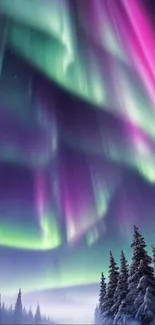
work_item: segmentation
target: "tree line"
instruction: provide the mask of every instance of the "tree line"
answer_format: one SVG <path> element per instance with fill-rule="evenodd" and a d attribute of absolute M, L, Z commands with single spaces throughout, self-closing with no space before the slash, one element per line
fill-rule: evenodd
<path fill-rule="evenodd" d="M 0 299 L 0 323 L 1 325 L 5 324 L 10 325 L 8 324 L 20 325 L 25 324 L 40 325 L 45 324 L 50 325 L 55 323 L 50 319 L 45 316 L 44 317 L 41 313 L 39 303 L 38 305 L 35 314 L 32 313 L 31 306 L 28 312 L 23 306 L 22 301 L 22 297 L 21 288 L 18 293 L 16 302 L 14 307 L 13 309 L 11 305 L 10 308 L 7 308 L 4 303 L 1 303 L 1 296 Z"/>
<path fill-rule="evenodd" d="M 132 258 L 129 266 L 123 250 L 121 253 L 120 262 L 120 267 L 118 267 L 111 251 L 110 256 L 109 274 L 107 284 L 103 273 L 101 274 L 101 278 L 99 298 L 99 302 L 95 310 L 95 324 L 106 325 L 155 325 L 155 247 L 152 245 L 152 256 L 149 256 L 144 238 L 140 233 L 137 227 L 134 226 L 133 240 L 131 245 L 132 251 Z"/>

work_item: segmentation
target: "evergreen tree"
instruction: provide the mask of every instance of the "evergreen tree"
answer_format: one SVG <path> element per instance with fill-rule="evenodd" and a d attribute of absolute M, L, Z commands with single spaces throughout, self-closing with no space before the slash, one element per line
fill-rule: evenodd
<path fill-rule="evenodd" d="M 135 305 L 137 310 L 136 319 L 140 320 L 142 325 L 147 324 L 147 325 L 151 325 L 155 324 L 155 285 L 154 270 L 152 266 L 151 265 L 152 260 L 151 257 L 146 254 L 145 258 L 142 259 L 138 270 L 139 274 L 141 274 L 141 277 L 138 286 L 139 293 L 135 301 Z"/>
<path fill-rule="evenodd" d="M 102 324 L 102 320 L 101 313 L 99 306 L 96 306 L 94 316 L 94 323 L 95 325 L 99 325 Z"/>
<path fill-rule="evenodd" d="M 149 256 L 146 249 L 147 247 L 143 236 L 139 233 L 138 228 L 134 226 L 134 230 L 133 241 L 131 245 L 133 250 L 132 261 L 129 271 L 129 276 L 128 273 L 128 266 L 123 252 L 121 252 L 120 269 L 120 273 L 118 273 L 118 268 L 111 252 L 110 253 L 109 280 L 103 305 L 102 304 L 102 289 L 100 292 L 100 297 L 99 299 L 100 305 L 103 309 L 102 325 L 129 325 L 133 324 L 144 325 L 155 325 L 155 247 L 152 246 L 153 254 L 153 259 Z M 101 280 L 101 288 L 104 281 L 102 281 L 103 274 Z M 97 314 L 100 308 L 95 310 Z M 154 268 L 152 265 L 153 262 Z"/>
<path fill-rule="evenodd" d="M 34 323 L 34 319 L 31 307 L 30 308 L 28 314 L 28 324 L 33 324 Z"/>
<path fill-rule="evenodd" d="M 39 304 L 38 304 L 35 315 L 34 320 L 34 324 L 38 325 L 42 324 L 42 320 L 41 315 L 40 308 Z"/>
<path fill-rule="evenodd" d="M 137 291 L 137 296 L 135 299 L 134 305 L 136 310 L 137 311 L 143 301 L 147 286 L 148 286 L 151 280 L 152 283 L 154 276 L 154 270 L 152 266 L 151 267 L 152 262 L 152 258 L 148 255 L 147 251 L 145 248 L 147 247 L 143 238 L 143 246 L 141 246 L 141 252 L 142 257 L 140 261 L 140 263 L 137 269 L 136 270 L 136 275 L 139 280 L 137 287 L 138 293 Z"/>
<path fill-rule="evenodd" d="M 128 293 L 126 297 L 125 304 L 124 303 L 123 308 L 125 315 L 125 317 L 131 319 L 131 320 L 135 318 L 136 313 L 139 306 L 135 304 L 135 301 L 139 293 L 138 286 L 141 276 L 140 272 L 138 271 L 139 269 L 140 261 L 144 259 L 147 253 L 145 247 L 146 249 L 146 244 L 144 238 L 139 232 L 138 228 L 135 225 L 134 228 L 133 240 L 131 246 L 133 250 L 132 260 L 129 271 L 128 289 Z M 121 309 L 120 312 L 121 314 Z"/>
<path fill-rule="evenodd" d="M 22 302 L 21 293 L 21 289 L 19 289 L 19 291 L 16 302 L 14 312 L 14 324 L 19 324 L 21 325 L 23 320 L 22 317 L 23 319 L 22 315 L 23 317 L 22 312 Z"/>
<path fill-rule="evenodd" d="M 101 276 L 100 288 L 99 301 L 99 311 L 101 316 L 103 315 L 104 311 L 104 306 L 103 306 L 106 294 L 106 285 L 105 278 L 103 273 L 102 271 Z"/>
<path fill-rule="evenodd" d="M 51 317 L 47 317 L 47 324 L 51 325 L 55 325 L 54 321 L 51 319 L 49 318 Z"/>
<path fill-rule="evenodd" d="M 114 324 L 117 323 L 119 317 L 119 313 L 117 316 L 118 311 L 122 301 L 124 301 L 127 295 L 128 291 L 128 266 L 127 261 L 123 252 L 122 250 L 121 254 L 120 265 L 120 271 L 118 279 L 117 286 L 114 296 L 114 304 L 111 309 L 112 313 L 114 316 Z"/>
<path fill-rule="evenodd" d="M 3 301 L 1 308 L 1 321 L 0 325 L 2 323 L 3 325 L 5 318 L 5 305 Z"/>
<path fill-rule="evenodd" d="M 134 275 L 138 268 L 141 260 L 144 258 L 145 258 L 146 252 L 145 247 L 146 249 L 146 244 L 144 238 L 139 232 L 138 228 L 135 226 L 134 225 L 134 230 L 133 241 L 130 247 L 133 249 L 133 253 L 131 265 L 130 270 L 130 278 L 133 274 Z M 139 280 L 138 278 L 137 280 Z"/>
<path fill-rule="evenodd" d="M 8 323 L 11 324 L 12 324 L 13 314 L 14 316 L 14 311 L 12 305 L 8 308 L 10 309 L 7 309 L 7 315 Z M 2 324 L 3 324 L 3 323 L 2 322 Z"/>
<path fill-rule="evenodd" d="M 36 324 L 36 325 L 45 324 L 49 325 L 53 324 L 54 325 L 54 323 L 48 316 L 48 319 L 45 315 L 43 318 L 41 316 L 39 304 L 37 307 L 35 317 L 35 323 L 31 308 L 30 309 L 28 313 L 25 308 L 22 307 L 22 297 L 21 290 L 19 290 L 17 297 L 17 298 L 14 310 L 11 305 L 9 308 L 5 307 L 4 302 L 1 306 L 1 294 L 0 297 L 0 317 L 1 317 L 0 321 L 0 325 L 7 325 L 16 324 L 14 325 L 22 324 L 26 325 L 27 324 L 31 325 Z"/>
<path fill-rule="evenodd" d="M 103 304 L 104 313 L 103 314 L 103 324 L 107 324 L 106 325 L 110 324 L 110 325 L 112 324 L 113 314 L 111 311 L 111 308 L 114 304 L 114 295 L 117 285 L 118 278 L 119 274 L 117 264 L 111 252 L 110 251 L 110 256 L 109 275 L 109 279 L 106 292 L 105 301 Z"/>
<path fill-rule="evenodd" d="M 155 275 L 155 246 L 152 245 L 152 251 L 153 255 L 152 259 L 154 270 L 154 277 Z"/>
<path fill-rule="evenodd" d="M 44 315 L 42 317 L 42 324 L 46 325 L 49 324 L 48 321 L 47 317 Z"/>
<path fill-rule="evenodd" d="M 26 319 L 27 315 L 27 312 L 25 307 L 24 306 L 22 312 L 23 316 L 23 320 Z"/>

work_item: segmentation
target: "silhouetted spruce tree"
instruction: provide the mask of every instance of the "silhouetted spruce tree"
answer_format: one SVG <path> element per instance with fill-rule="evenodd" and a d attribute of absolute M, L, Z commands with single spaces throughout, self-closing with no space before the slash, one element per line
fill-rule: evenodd
<path fill-rule="evenodd" d="M 105 278 L 103 273 L 102 271 L 101 276 L 100 288 L 99 299 L 99 312 L 102 318 L 103 312 L 104 314 L 104 309 L 103 305 L 105 301 L 106 291 L 106 285 Z"/>
<path fill-rule="evenodd" d="M 103 304 L 103 309 L 104 311 L 102 317 L 103 315 L 103 324 L 109 325 L 107 324 L 112 324 L 113 317 L 113 313 L 111 312 L 111 308 L 114 304 L 114 294 L 117 286 L 118 278 L 119 274 L 117 264 L 111 252 L 110 253 L 110 257 L 109 274 L 109 279 L 106 292 L 105 301 Z"/>
<path fill-rule="evenodd" d="M 39 304 L 38 304 L 34 318 L 34 324 L 38 325 L 42 324 L 42 320 L 41 315 L 40 308 Z"/>
<path fill-rule="evenodd" d="M 16 302 L 14 312 L 13 319 L 14 317 L 14 324 L 19 324 L 21 325 L 23 321 L 22 308 L 22 302 L 21 293 L 21 289 L 19 289 L 19 291 Z"/>
<path fill-rule="evenodd" d="M 28 314 L 28 324 L 34 324 L 34 319 L 31 307 L 30 308 Z"/>
<path fill-rule="evenodd" d="M 12 305 L 7 309 L 7 314 L 8 324 L 12 324 L 12 323 L 14 312 Z"/>
<path fill-rule="evenodd" d="M 117 285 L 117 287 L 114 294 L 114 304 L 111 309 L 112 313 L 114 316 L 114 324 L 117 324 L 117 322 L 119 318 L 119 314 L 117 315 L 121 302 L 125 299 L 128 293 L 128 266 L 127 261 L 123 252 L 122 250 L 121 254 L 120 265 L 120 270 Z"/>
<path fill-rule="evenodd" d="M 47 317 L 44 315 L 42 317 L 42 324 L 45 324 L 43 325 L 49 324 L 48 321 Z"/>
<path fill-rule="evenodd" d="M 1 302 L 2 303 L 1 310 L 1 321 L 0 325 L 2 323 L 3 324 L 4 323 L 5 315 L 5 305 L 3 301 L 3 303 Z"/>
<path fill-rule="evenodd" d="M 54 321 L 49 317 L 47 317 L 47 323 L 51 325 L 55 325 Z"/>
<path fill-rule="evenodd" d="M 26 324 L 27 322 L 27 312 L 25 307 L 24 306 L 22 311 L 23 319 L 23 323 Z"/>

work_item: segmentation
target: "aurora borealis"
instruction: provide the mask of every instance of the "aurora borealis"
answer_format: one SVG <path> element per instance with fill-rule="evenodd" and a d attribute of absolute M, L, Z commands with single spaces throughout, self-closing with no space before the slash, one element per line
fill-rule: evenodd
<path fill-rule="evenodd" d="M 155 7 L 152 0 L 147 1 L 143 0 L 22 0 L 22 6 L 18 6 L 20 0 L 0 0 L 0 246 L 0 286 L 3 293 L 14 293 L 20 286 L 25 291 L 52 288 L 60 288 L 98 283 L 101 270 L 105 267 L 105 276 L 108 268 L 108 253 L 111 249 L 118 260 L 121 248 L 130 257 L 129 244 L 134 223 L 138 226 L 144 234 L 149 244 L 154 244 L 155 214 L 155 29 Z M 13 273 L 10 277 L 10 268 Z"/>

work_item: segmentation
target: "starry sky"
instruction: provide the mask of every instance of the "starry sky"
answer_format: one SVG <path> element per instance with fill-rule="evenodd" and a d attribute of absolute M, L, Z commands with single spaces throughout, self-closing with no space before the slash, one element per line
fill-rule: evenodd
<path fill-rule="evenodd" d="M 0 0 L 0 266 L 0 286 L 3 294 L 14 294 L 21 286 L 24 292 L 49 289 L 65 291 L 72 286 L 77 290 L 84 285 L 89 289 L 100 281 L 100 274 L 103 269 L 107 277 L 109 249 L 113 251 L 115 257 L 119 262 L 120 249 L 124 249 L 126 256 L 130 259 L 131 253 L 129 246 L 132 238 L 133 224 L 137 225 L 145 236 L 149 245 L 154 244 L 155 214 L 155 53 L 155 7 L 152 0 L 103 0 L 43 0 L 22 0 L 22 6 L 19 6 L 19 0 Z"/>

